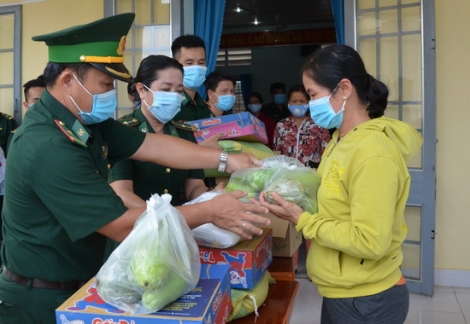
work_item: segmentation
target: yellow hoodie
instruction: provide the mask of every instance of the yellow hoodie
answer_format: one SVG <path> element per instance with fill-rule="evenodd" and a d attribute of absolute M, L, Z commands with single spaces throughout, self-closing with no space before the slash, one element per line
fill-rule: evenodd
<path fill-rule="evenodd" d="M 302 214 L 296 227 L 312 243 L 307 258 L 308 275 L 317 286 L 321 295 L 330 298 L 345 298 L 371 295 L 384 291 L 397 283 L 401 276 L 400 266 L 403 258 L 401 246 L 407 234 L 407 228 L 404 217 L 404 211 L 410 189 L 410 177 L 406 164 L 420 150 L 423 140 L 416 130 L 406 123 L 397 120 L 381 117 L 360 124 L 339 141 L 337 131 L 323 154 L 318 171 L 323 178 L 318 191 L 318 213 L 313 215 L 306 212 Z"/>

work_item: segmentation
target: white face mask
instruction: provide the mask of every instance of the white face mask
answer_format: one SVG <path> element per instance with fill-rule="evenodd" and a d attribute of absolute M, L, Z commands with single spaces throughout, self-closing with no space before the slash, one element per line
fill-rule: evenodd
<path fill-rule="evenodd" d="M 69 97 L 79 111 L 78 115 L 79 114 L 84 124 L 88 125 L 93 124 L 99 123 L 112 117 L 117 106 L 117 94 L 115 89 L 99 94 L 91 94 L 82 84 L 74 74 L 73 75 L 74 77 L 80 85 L 89 95 L 93 97 L 93 104 L 91 112 L 83 112 L 73 98 L 69 94 Z"/>
<path fill-rule="evenodd" d="M 148 109 L 156 119 L 165 124 L 172 120 L 175 115 L 180 111 L 183 98 L 181 94 L 175 92 L 157 91 L 153 91 L 145 85 L 143 86 L 153 93 L 153 103 L 149 106 L 144 99 L 143 102 L 147 105 Z"/>
<path fill-rule="evenodd" d="M 190 66 L 184 66 L 184 72 L 183 83 L 186 88 L 194 90 L 195 89 L 202 85 L 206 78 L 207 67 L 198 65 L 192 65 Z"/>
<path fill-rule="evenodd" d="M 247 106 L 249 110 L 253 113 L 257 113 L 261 110 L 262 106 L 262 104 L 248 104 Z"/>
<path fill-rule="evenodd" d="M 334 94 L 338 87 L 338 85 L 330 95 L 314 100 L 309 101 L 309 105 L 310 115 L 313 120 L 315 124 L 323 128 L 330 129 L 335 128 L 339 129 L 342 126 L 344 109 L 346 103 L 346 99 L 343 103 L 341 110 L 337 114 L 331 105 L 330 101 L 330 97 Z"/>

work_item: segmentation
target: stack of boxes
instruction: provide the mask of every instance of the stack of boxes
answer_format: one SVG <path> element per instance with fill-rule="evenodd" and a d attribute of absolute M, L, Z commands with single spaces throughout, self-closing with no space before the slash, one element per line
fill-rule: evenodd
<path fill-rule="evenodd" d="M 128 313 L 118 309 L 104 302 L 97 293 L 94 277 L 56 310 L 56 324 L 70 324 L 75 323 L 79 324 L 132 323 L 146 324 L 157 323 L 198 323 L 202 324 L 211 323 L 222 324 L 226 322 L 232 310 L 231 295 L 229 280 L 229 265 L 202 265 L 200 279 L 195 289 L 182 296 L 159 311 L 148 315 L 137 315 Z"/>
<path fill-rule="evenodd" d="M 263 234 L 259 236 L 255 236 L 250 240 L 244 240 L 229 248 L 222 249 L 199 246 L 201 263 L 210 265 L 221 264 L 229 264 L 230 287 L 234 289 L 245 289 L 250 290 L 254 288 L 265 272 L 272 261 L 272 229 L 264 229 Z"/>
<path fill-rule="evenodd" d="M 186 122 L 188 124 L 192 125 L 195 130 L 195 137 L 198 143 L 202 142 L 218 134 L 223 134 L 225 135 L 224 139 L 231 139 L 235 138 L 242 141 L 268 143 L 267 135 L 264 123 L 249 112 L 243 112 L 241 113 L 231 114 L 223 116 Z"/>

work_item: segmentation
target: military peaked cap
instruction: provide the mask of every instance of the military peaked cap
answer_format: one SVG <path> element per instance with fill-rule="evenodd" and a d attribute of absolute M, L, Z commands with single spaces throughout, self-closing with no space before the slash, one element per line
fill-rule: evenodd
<path fill-rule="evenodd" d="M 56 63 L 88 63 L 114 78 L 127 82 L 132 82 L 132 76 L 124 65 L 124 52 L 126 44 L 126 36 L 132 24 L 135 17 L 135 13 L 125 13 L 101 19 L 84 25 L 75 26 L 52 33 L 32 37 L 33 41 L 44 41 L 48 47 L 49 62 Z"/>

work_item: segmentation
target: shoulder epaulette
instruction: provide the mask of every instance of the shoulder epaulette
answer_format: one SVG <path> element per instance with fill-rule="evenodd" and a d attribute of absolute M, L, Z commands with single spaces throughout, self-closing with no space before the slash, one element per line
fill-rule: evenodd
<path fill-rule="evenodd" d="M 59 128 L 66 136 L 70 141 L 74 143 L 82 146 L 87 147 L 86 143 L 85 143 L 78 138 L 73 132 L 66 127 L 65 123 L 62 122 L 62 121 L 55 119 L 54 121 L 55 123 Z"/>
<path fill-rule="evenodd" d="M 136 118 L 132 116 L 124 116 L 120 118 L 119 117 L 118 121 L 125 125 L 132 127 L 135 127 L 140 125 L 140 121 Z"/>
<path fill-rule="evenodd" d="M 186 123 L 182 121 L 172 121 L 172 123 L 175 128 L 187 131 L 196 132 L 197 130 L 195 125 L 192 125 L 188 123 Z"/>
<path fill-rule="evenodd" d="M 0 112 L 0 115 L 10 120 L 14 118 L 12 116 L 2 112 Z"/>

